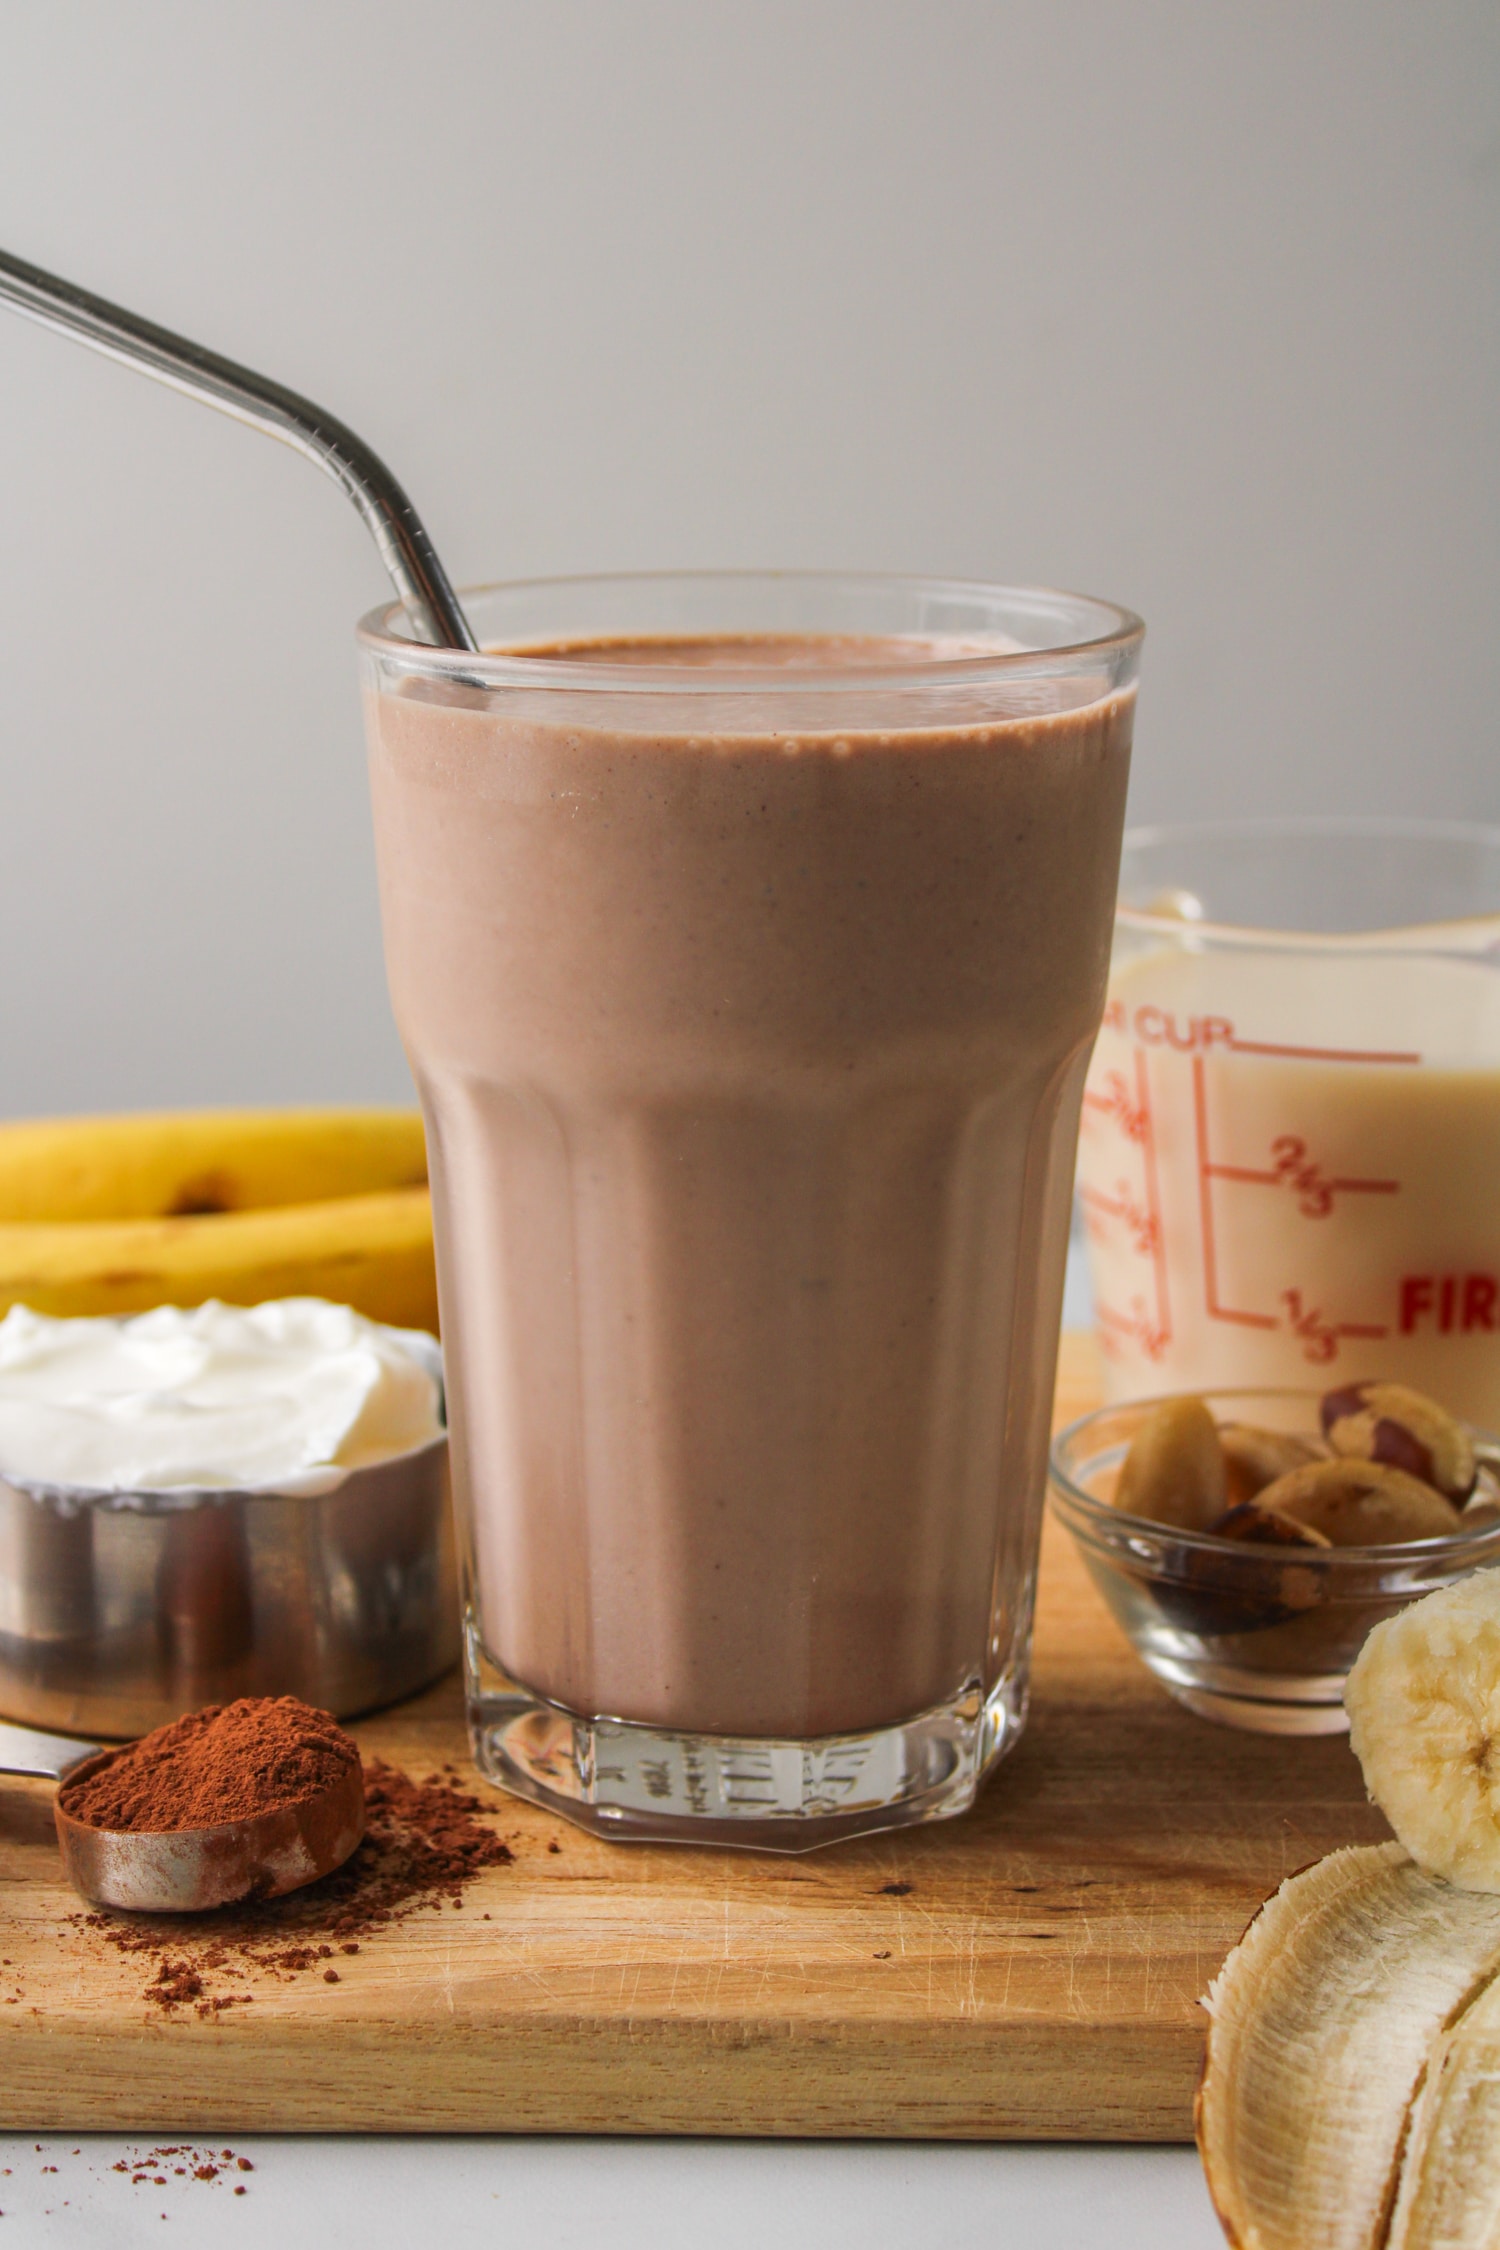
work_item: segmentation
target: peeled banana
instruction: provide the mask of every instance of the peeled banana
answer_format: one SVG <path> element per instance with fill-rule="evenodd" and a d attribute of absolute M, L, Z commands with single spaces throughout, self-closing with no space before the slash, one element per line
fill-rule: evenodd
<path fill-rule="evenodd" d="M 212 1297 L 243 1305 L 293 1295 L 323 1296 L 393 1325 L 437 1329 L 431 1217 L 421 1120 L 414 1111 L 324 1111 L 194 1113 L 0 1124 L 0 1313 L 17 1302 L 54 1315 L 127 1313 L 169 1303 L 190 1306 Z"/>
<path fill-rule="evenodd" d="M 1340 1850 L 1282 1884 L 1229 1957 L 1206 1999 L 1211 2024 L 1197 2112 L 1198 2137 L 1209 2188 L 1229 2239 L 1243 2250 L 1380 2250 L 1396 2191 L 1408 2118 L 1435 2040 L 1500 1968 L 1500 1897 L 1456 1889 L 1423 1872 L 1398 1843 Z M 1446 2239 L 1415 2233 L 1407 2250 Z"/>
<path fill-rule="evenodd" d="M 1474 1574 L 1401 1610 L 1371 1630 L 1344 1688 L 1354 1748 L 1369 1788 L 1400 1840 L 1423 1867 L 1471 1890 L 1500 1893 L 1500 1569 Z"/>

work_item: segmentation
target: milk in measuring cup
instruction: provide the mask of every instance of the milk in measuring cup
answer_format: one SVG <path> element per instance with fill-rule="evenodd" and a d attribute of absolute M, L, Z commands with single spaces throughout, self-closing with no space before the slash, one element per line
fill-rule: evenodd
<path fill-rule="evenodd" d="M 1482 1426 L 1500 1430 L 1500 922 L 1462 925 L 1447 953 L 1410 951 L 1406 932 L 1315 950 L 1121 932 L 1106 1013 L 1085 1092 L 1078 1174 L 1109 1397 L 1243 1385 L 1329 1384 L 1378 1375 L 1416 1385 Z"/>

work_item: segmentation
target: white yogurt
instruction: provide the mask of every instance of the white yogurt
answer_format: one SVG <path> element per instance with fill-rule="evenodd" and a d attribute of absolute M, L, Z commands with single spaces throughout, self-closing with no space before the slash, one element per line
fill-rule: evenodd
<path fill-rule="evenodd" d="M 0 1322 L 0 1473 L 23 1483 L 112 1492 L 224 1488 L 310 1493 L 328 1490 L 350 1470 L 414 1449 L 442 1430 L 438 1348 L 433 1338 L 376 1325 L 344 1306 L 298 1297 L 247 1309 L 211 1302 L 189 1311 L 167 1306 L 136 1317 L 55 1319 L 16 1305 Z"/>

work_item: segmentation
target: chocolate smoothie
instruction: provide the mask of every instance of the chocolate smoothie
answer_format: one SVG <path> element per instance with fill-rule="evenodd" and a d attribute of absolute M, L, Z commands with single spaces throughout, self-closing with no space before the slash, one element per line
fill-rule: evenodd
<path fill-rule="evenodd" d="M 642 678 L 642 693 L 551 695 L 406 679 L 369 698 L 373 795 L 390 990 L 427 1119 L 457 1480 L 473 1543 L 471 1601 L 489 1657 L 514 1679 L 568 1710 L 696 1733 L 799 1738 L 874 1730 L 993 1684 L 1025 1660 L 1080 1091 L 1104 995 L 1133 711 L 1133 693 L 1080 684 L 1071 709 L 997 715 L 977 689 L 971 717 L 795 729 L 744 694 L 732 726 L 705 726 L 692 698 L 645 692 L 655 667 L 712 676 L 929 670 L 957 644 L 784 636 L 752 639 L 569 643 L 528 653 Z"/>

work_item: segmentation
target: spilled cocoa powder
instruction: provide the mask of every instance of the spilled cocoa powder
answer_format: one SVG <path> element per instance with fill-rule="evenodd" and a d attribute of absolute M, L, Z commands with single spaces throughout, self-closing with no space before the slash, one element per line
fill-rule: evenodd
<path fill-rule="evenodd" d="M 189 2009 L 201 2020 L 217 2020 L 229 2009 L 253 2003 L 255 1987 L 317 1972 L 319 1982 L 338 1983 L 365 1941 L 421 1913 L 461 1907 L 463 1891 L 484 1869 L 510 1862 L 514 1854 L 488 1823 L 484 1801 L 463 1788 L 452 1768 L 419 1780 L 377 1759 L 365 1765 L 366 1834 L 344 1865 L 317 1883 L 282 1897 L 190 1917 L 149 1916 L 100 1911 L 69 1917 L 75 1927 L 88 1931 L 118 1953 L 139 1958 L 146 1973 L 141 1995 L 170 2016 Z"/>
<path fill-rule="evenodd" d="M 166 2169 L 176 2178 L 190 2178 L 210 2184 L 232 2171 L 250 2173 L 256 2168 L 251 2160 L 229 2148 L 204 2150 L 191 2143 L 159 2144 L 144 2155 L 116 2161 L 111 2168 L 114 2173 L 129 2176 L 134 2184 L 167 2185 Z M 239 2196 L 246 2192 L 244 2185 L 237 2185 L 234 2192 Z M 174 2161 L 184 2157 L 186 2162 Z"/>

